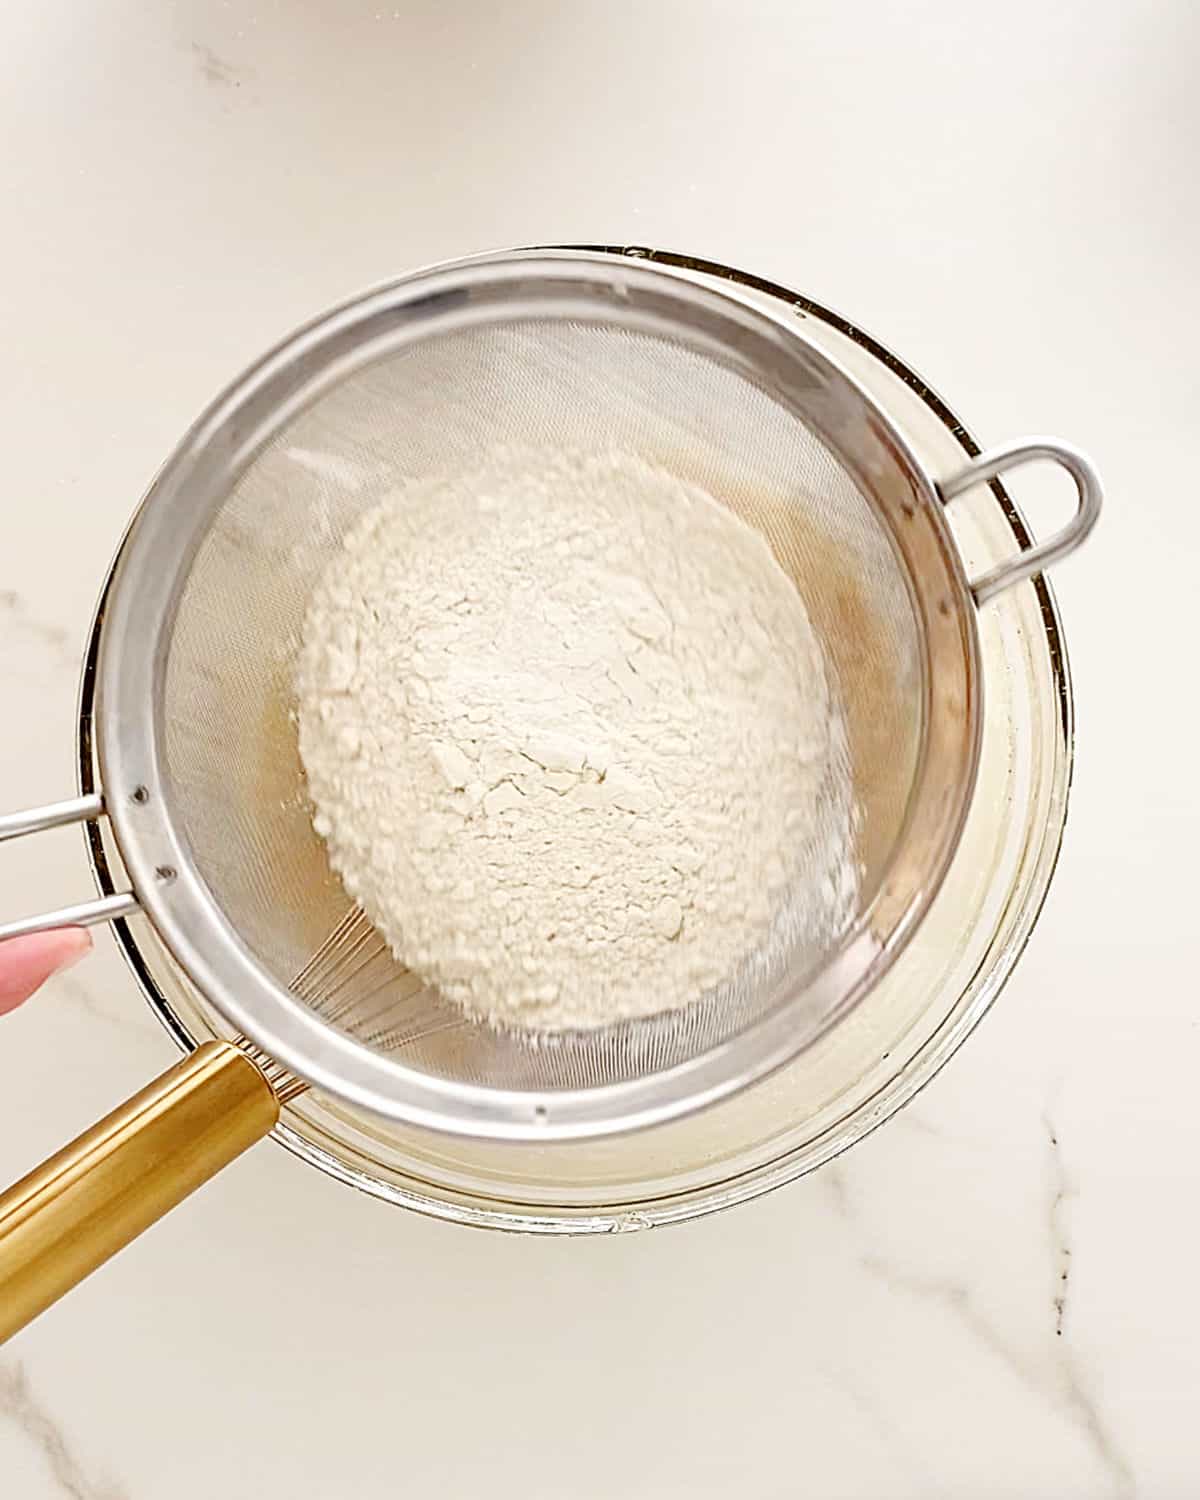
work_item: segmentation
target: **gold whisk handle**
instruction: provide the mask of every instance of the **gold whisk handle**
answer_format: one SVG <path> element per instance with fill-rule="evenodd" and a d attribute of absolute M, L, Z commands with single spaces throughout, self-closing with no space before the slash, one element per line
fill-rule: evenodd
<path fill-rule="evenodd" d="M 0 1196 L 0 1343 L 10 1337 L 273 1128 L 280 1112 L 277 1098 L 260 1070 L 236 1047 L 226 1042 L 207 1042 Z"/>

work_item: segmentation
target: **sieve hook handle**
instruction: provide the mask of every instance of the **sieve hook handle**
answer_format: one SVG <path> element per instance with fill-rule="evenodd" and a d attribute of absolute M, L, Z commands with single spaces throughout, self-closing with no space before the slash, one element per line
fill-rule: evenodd
<path fill-rule="evenodd" d="M 1012 586 L 1040 572 L 1075 550 L 1088 536 L 1099 517 L 1103 493 L 1099 476 L 1087 457 L 1072 445 L 1050 437 L 1029 437 L 998 445 L 977 455 L 957 474 L 938 483 L 939 496 L 944 505 L 978 484 L 990 481 L 1006 471 L 1035 461 L 1051 461 L 1068 472 L 1075 483 L 1078 501 L 1076 511 L 1066 525 L 1043 541 L 1021 551 L 968 583 L 977 605 L 981 605 Z"/>
<path fill-rule="evenodd" d="M 0 924 L 0 941 L 66 926 L 89 926 L 126 916 L 138 910 L 140 905 L 132 892 L 122 892 L 85 902 L 63 907 L 26 918 Z M 97 818 L 105 812 L 102 794 L 95 793 L 12 814 L 0 815 L 0 843 L 30 834 L 73 823 Z"/>

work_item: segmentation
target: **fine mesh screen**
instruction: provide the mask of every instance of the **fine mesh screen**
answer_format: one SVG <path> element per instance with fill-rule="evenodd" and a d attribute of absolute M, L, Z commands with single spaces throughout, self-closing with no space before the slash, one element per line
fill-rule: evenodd
<path fill-rule="evenodd" d="M 257 457 L 217 514 L 189 570 L 167 655 L 163 710 L 171 800 L 201 875 L 243 942 L 267 970 L 335 1023 L 412 1067 L 450 1079 L 515 1088 L 577 1087 L 619 1081 L 677 1063 L 728 1037 L 777 1001 L 782 986 L 826 956 L 794 941 L 782 919 L 769 946 L 722 988 L 681 1013 L 538 1043 L 480 1026 L 391 960 L 373 930 L 353 910 L 313 830 L 297 748 L 292 675 L 312 584 L 359 516 L 409 478 L 477 464 L 495 444 L 633 453 L 700 486 L 761 532 L 801 592 L 843 703 L 857 805 L 862 907 L 868 905 L 900 837 L 922 750 L 922 643 L 904 574 L 871 502 L 814 434 L 771 395 L 725 365 L 662 337 L 547 319 L 442 335 L 366 368 L 318 398 Z"/>

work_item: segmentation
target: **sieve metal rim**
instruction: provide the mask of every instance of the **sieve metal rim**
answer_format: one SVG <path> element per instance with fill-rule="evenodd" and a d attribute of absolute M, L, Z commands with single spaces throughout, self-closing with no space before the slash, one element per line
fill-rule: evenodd
<path fill-rule="evenodd" d="M 538 274 L 565 296 L 582 273 L 598 274 L 607 294 L 638 303 L 644 322 L 652 324 L 665 273 L 577 251 L 470 263 L 405 278 L 312 322 L 234 383 L 188 434 L 156 480 L 127 539 L 102 633 L 98 693 L 97 739 L 108 813 L 136 894 L 173 954 L 219 1011 L 294 1071 L 362 1108 L 434 1128 L 520 1139 L 563 1138 L 631 1128 L 695 1108 L 757 1078 L 800 1050 L 787 1017 L 794 1000 L 729 1042 L 666 1074 L 600 1088 L 538 1095 L 453 1083 L 418 1073 L 333 1031 L 265 975 L 238 941 L 193 868 L 179 830 L 173 827 L 158 746 L 160 726 L 144 705 L 162 706 L 153 679 L 161 670 L 173 605 L 204 515 L 199 493 L 207 483 L 210 510 L 228 493 L 228 476 L 298 409 L 365 356 L 361 321 L 384 317 L 390 337 L 400 338 L 420 319 L 478 306 L 480 287 L 503 290 L 511 318 L 513 285 Z M 720 330 L 719 353 L 728 356 L 731 331 L 795 360 L 803 349 L 807 363 L 846 404 L 838 417 L 865 428 L 900 465 L 929 528 L 957 609 L 945 611 L 962 651 L 964 688 L 955 743 L 966 774 L 941 788 L 938 859 L 917 861 L 925 880 L 905 892 L 894 925 L 863 923 L 803 998 L 827 997 L 826 1025 L 880 972 L 938 886 L 969 799 L 980 708 L 970 691 L 977 676 L 971 593 L 941 515 L 938 493 L 889 420 L 842 370 L 776 319 L 711 291 L 676 281 L 667 300 L 688 302 L 707 331 Z M 932 724 L 941 721 L 932 695 L 927 706 Z"/>
<path fill-rule="evenodd" d="M 1039 575 L 1030 585 L 1041 625 L 1035 634 L 1046 654 L 1054 745 L 1052 810 L 1036 831 L 1037 856 L 1004 908 L 1012 922 L 993 963 L 975 974 L 913 1064 L 810 1142 L 753 1169 L 718 1178 L 697 1189 L 653 1200 L 615 1197 L 581 1216 L 564 1208 L 532 1210 L 500 1197 L 442 1196 L 424 1180 L 411 1176 L 403 1183 L 346 1160 L 314 1141 L 286 1111 L 273 1138 L 307 1163 L 386 1202 L 459 1224 L 517 1232 L 599 1233 L 636 1225 L 678 1222 L 736 1204 L 806 1174 L 865 1136 L 906 1104 L 946 1062 L 982 1018 L 1006 984 L 1032 933 L 1053 877 L 1067 816 L 1074 746 L 1071 682 L 1065 639 L 1049 579 Z M 869 334 L 826 306 L 746 272 L 679 256 L 689 270 L 726 278 L 767 294 L 857 344 L 911 392 L 952 438 L 962 460 L 976 456 L 981 449 L 965 426 L 923 378 Z M 212 1035 L 170 997 L 133 924 L 122 918 L 112 924 L 119 949 L 141 993 L 175 1045 L 187 1051 Z M 76 765 L 78 791 L 92 796 L 99 782 L 92 738 L 95 665 L 100 624 L 115 563 L 114 555 L 92 617 L 80 686 Z M 86 824 L 85 843 L 93 876 L 102 896 L 117 895 L 126 877 L 110 858 L 111 832 L 94 820 Z M 1019 550 L 1033 546 L 1031 529 L 999 480 L 983 503 L 1001 514 Z"/>
<path fill-rule="evenodd" d="M 957 997 L 939 1028 L 912 1063 L 814 1139 L 748 1171 L 741 1167 L 694 1190 L 670 1191 L 654 1199 L 615 1196 L 582 1214 L 563 1206 L 533 1208 L 500 1194 L 455 1196 L 410 1173 L 403 1182 L 319 1144 L 287 1110 L 273 1135 L 280 1145 L 346 1184 L 392 1204 L 461 1225 L 504 1231 L 583 1234 L 683 1221 L 739 1203 L 805 1175 L 864 1137 L 913 1099 L 972 1032 L 1010 978 L 1044 906 L 1067 821 L 1074 743 L 1070 668 L 1060 617 L 1049 579 L 1039 575 L 1030 585 L 1040 626 L 1034 633 L 1046 656 L 1054 742 L 1051 808 L 1044 823 L 1029 827 L 1038 853 L 1003 906 L 1007 929 L 995 929 L 996 957 Z M 951 437 L 962 461 L 982 451 L 970 432 L 928 383 L 875 338 L 823 304 L 746 272 L 678 255 L 676 263 L 769 295 L 854 343 L 911 392 Z M 196 1022 L 168 992 L 134 925 L 120 918 L 112 924 L 118 947 L 150 1009 L 175 1044 L 186 1052 L 215 1033 Z M 78 791 L 93 795 L 99 782 L 92 738 L 94 676 L 99 627 L 115 560 L 114 555 L 92 617 L 80 688 L 76 765 Z M 85 845 L 97 888 L 105 897 L 118 893 L 125 879 L 108 829 L 94 820 L 86 825 Z M 1018 550 L 1033 546 L 1031 529 L 1000 481 L 994 481 L 983 504 L 1001 515 Z M 650 252 L 662 258 L 676 253 L 662 249 Z"/>
<path fill-rule="evenodd" d="M 918 856 L 910 838 L 904 844 L 916 869 L 885 885 L 875 906 L 829 965 L 806 987 L 804 1001 L 828 1024 L 871 982 L 940 878 L 969 800 L 978 730 L 974 625 L 968 597 L 934 492 L 891 424 L 847 375 L 760 311 L 679 280 L 665 287 L 662 272 L 626 263 L 619 271 L 578 254 L 489 263 L 406 278 L 309 325 L 244 376 L 200 420 L 163 469 L 131 531 L 116 577 L 99 656 L 97 742 L 110 815 L 135 890 L 175 957 L 232 1023 L 294 1072 L 362 1107 L 435 1128 L 548 1139 L 631 1127 L 705 1104 L 783 1061 L 797 1050 L 790 1003 L 729 1042 L 664 1074 L 598 1088 L 535 1095 L 433 1078 L 366 1049 L 301 1006 L 265 972 L 239 940 L 194 867 L 183 834 L 172 818 L 168 772 L 162 758 L 161 685 L 173 610 L 192 553 L 233 479 L 278 429 L 321 391 L 382 352 L 363 332 L 382 323 L 388 353 L 432 321 L 442 331 L 498 307 L 506 321 L 517 313 L 516 297 L 530 301 L 539 314 L 595 316 L 599 301 L 618 300 L 625 325 L 633 303 L 640 329 L 665 328 L 678 338 L 679 303 L 687 306 L 690 336 L 716 357 L 748 356 L 750 344 L 763 365 L 776 353 L 821 381 L 840 426 L 830 436 L 851 463 L 898 457 L 912 494 L 898 503 L 923 506 L 947 588 L 957 585 L 957 629 L 922 610 L 927 637 L 950 644 L 936 681 L 961 706 L 943 743 L 936 736 L 948 717 L 928 693 L 925 783 L 937 786 L 941 801 Z"/>

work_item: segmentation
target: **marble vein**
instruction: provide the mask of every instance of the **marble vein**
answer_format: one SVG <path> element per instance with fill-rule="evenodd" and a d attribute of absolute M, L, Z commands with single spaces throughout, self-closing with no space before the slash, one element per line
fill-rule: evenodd
<path fill-rule="evenodd" d="M 142 1014 L 132 1006 L 121 1006 L 111 1009 L 95 995 L 91 987 L 73 973 L 56 975 L 51 982 L 54 990 L 64 996 L 89 1016 L 119 1029 L 144 1034 L 147 1029 L 141 1024 Z"/>
<path fill-rule="evenodd" d="M 32 610 L 23 596 L 13 589 L 0 589 L 0 638 L 16 636 L 38 644 L 44 648 L 58 666 L 69 667 L 74 673 L 80 663 L 67 631 L 60 626 L 42 619 Z"/>
<path fill-rule="evenodd" d="M 1051 1188 L 1048 1209 L 1049 1235 L 1054 1257 L 1055 1279 L 1052 1296 L 1055 1338 L 1059 1339 L 1044 1371 L 1013 1348 L 979 1309 L 970 1285 L 962 1278 L 934 1276 L 902 1268 L 880 1254 L 864 1254 L 859 1261 L 865 1271 L 883 1282 L 892 1291 L 899 1291 L 945 1307 L 973 1340 L 1000 1361 L 1018 1381 L 1057 1400 L 1064 1413 L 1079 1427 L 1108 1476 L 1113 1496 L 1132 1497 L 1137 1489 L 1134 1474 L 1088 1388 L 1081 1363 L 1064 1337 L 1072 1248 L 1067 1236 L 1067 1208 L 1074 1193 L 1062 1158 L 1057 1131 L 1046 1114 L 1045 1119 L 1051 1159 Z M 832 1193 L 842 1216 L 849 1216 L 844 1183 Z"/>
<path fill-rule="evenodd" d="M 1064 1339 L 1073 1250 L 1069 1235 L 1068 1210 L 1075 1191 L 1065 1163 L 1057 1129 L 1048 1110 L 1042 1115 L 1049 1148 L 1050 1186 L 1048 1229 L 1053 1258 L 1053 1287 L 1054 1331 L 1057 1339 Z M 1065 1395 L 1065 1403 L 1087 1435 L 1093 1448 L 1112 1477 L 1115 1493 L 1122 1496 L 1135 1496 L 1137 1487 L 1132 1469 L 1111 1435 L 1096 1401 L 1088 1389 L 1081 1362 L 1071 1348 L 1068 1339 L 1058 1346 L 1057 1364 Z"/>
<path fill-rule="evenodd" d="M 60 1493 L 71 1500 L 127 1500 L 127 1492 L 123 1486 L 88 1476 L 73 1453 L 62 1428 L 34 1393 L 21 1363 L 0 1365 L 0 1419 L 14 1424 L 42 1455 Z"/>
<path fill-rule="evenodd" d="M 840 1159 L 836 1159 L 823 1166 L 820 1179 L 825 1185 L 829 1192 L 834 1210 L 839 1218 L 848 1222 L 853 1217 L 846 1175 L 846 1167 Z"/>
<path fill-rule="evenodd" d="M 220 88 L 236 89 L 242 86 L 241 74 L 243 70 L 223 58 L 211 47 L 195 40 L 190 47 L 198 67 L 206 82 Z"/>
<path fill-rule="evenodd" d="M 940 1486 L 918 1452 L 908 1440 L 904 1428 L 890 1417 L 884 1405 L 845 1369 L 825 1365 L 824 1372 L 829 1381 L 840 1390 L 860 1417 L 877 1435 L 898 1461 L 898 1466 L 906 1470 L 928 1500 L 937 1500 L 947 1492 Z"/>
<path fill-rule="evenodd" d="M 911 1104 L 904 1108 L 896 1115 L 895 1119 L 914 1133 L 933 1139 L 943 1141 L 947 1139 L 946 1132 L 933 1124 Z"/>
<path fill-rule="evenodd" d="M 1049 1212 L 1049 1229 L 1054 1261 L 1053 1305 L 1056 1336 L 1062 1337 L 1066 1319 L 1070 1278 L 1072 1249 L 1068 1238 L 1066 1209 L 1071 1190 L 1064 1167 L 1055 1126 L 1047 1114 L 1043 1119 L 1050 1146 L 1051 1176 L 1051 1196 Z"/>

